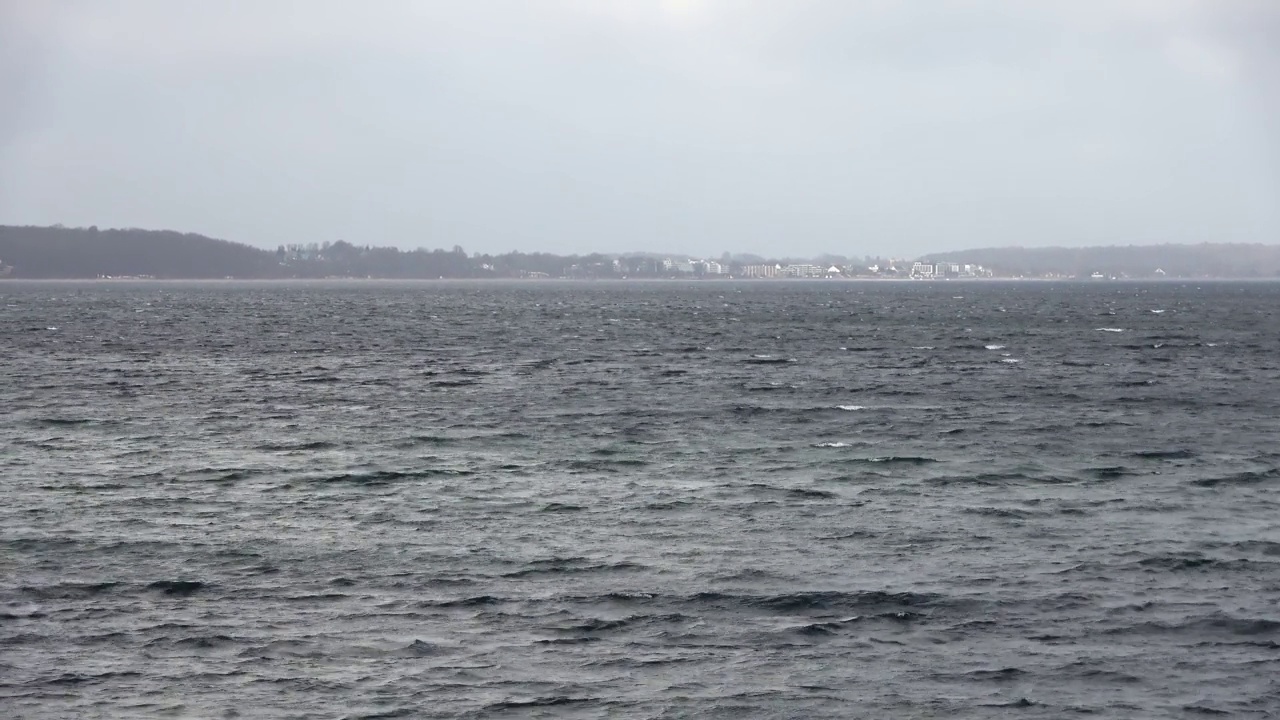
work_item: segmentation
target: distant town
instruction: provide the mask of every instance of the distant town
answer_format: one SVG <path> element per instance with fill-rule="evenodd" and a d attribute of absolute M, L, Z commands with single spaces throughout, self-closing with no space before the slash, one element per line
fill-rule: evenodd
<path fill-rule="evenodd" d="M 825 255 L 814 258 L 771 258 L 726 252 L 715 258 L 640 252 L 578 255 L 521 252 L 468 254 L 462 247 L 410 250 L 353 243 L 345 240 L 281 244 L 274 251 L 189 233 L 135 229 L 0 226 L 0 279 L 308 279 L 331 278 L 368 279 L 537 279 L 856 280 L 962 281 L 991 279 L 1104 280 L 1199 278 L 1249 279 L 1280 278 L 1280 246 L 1230 244 L 1101 246 L 1077 248 L 990 248 L 931 254 L 915 258 Z"/>
<path fill-rule="evenodd" d="M 843 260 L 837 263 L 789 262 L 751 262 L 727 258 L 723 260 L 621 257 L 587 264 L 577 263 L 568 266 L 562 278 L 594 278 L 613 277 L 622 278 L 759 279 L 914 279 L 922 280 L 991 278 L 995 275 L 991 270 L 972 263 L 929 263 L 905 260 L 879 260 L 867 258 L 864 265 Z M 521 273 L 522 278 L 551 278 L 549 273 L 533 271 Z"/>

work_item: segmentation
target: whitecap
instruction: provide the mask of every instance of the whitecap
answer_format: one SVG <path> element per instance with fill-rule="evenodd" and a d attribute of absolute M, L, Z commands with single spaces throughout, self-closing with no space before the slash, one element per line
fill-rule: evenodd
<path fill-rule="evenodd" d="M 837 409 L 845 411 L 855 411 L 867 409 L 866 406 L 856 405 L 837 405 Z"/>
<path fill-rule="evenodd" d="M 1004 349 L 1006 345 L 996 344 L 991 344 L 983 346 L 988 350 L 997 350 Z"/>
<path fill-rule="evenodd" d="M 914 346 L 910 349 L 917 350 L 932 350 L 936 348 L 933 346 Z"/>
<path fill-rule="evenodd" d="M 1165 310 L 1163 309 L 1153 309 L 1149 311 L 1155 314 L 1160 314 L 1165 312 Z"/>
<path fill-rule="evenodd" d="M 1118 333 L 1120 332 L 1124 332 L 1124 328 L 1111 328 L 1104 327 L 1100 328 L 1096 328 L 1097 331 Z"/>
<path fill-rule="evenodd" d="M 1007 363 L 1019 363 L 1020 361 L 1019 359 L 1013 358 L 1003 358 L 1000 362 Z"/>
<path fill-rule="evenodd" d="M 852 447 L 850 444 L 842 442 L 823 442 L 814 444 L 813 447 L 822 448 L 843 448 Z"/>

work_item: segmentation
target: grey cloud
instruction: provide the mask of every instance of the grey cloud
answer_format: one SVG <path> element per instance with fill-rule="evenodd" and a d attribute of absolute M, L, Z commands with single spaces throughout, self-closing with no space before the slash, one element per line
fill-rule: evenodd
<path fill-rule="evenodd" d="M 1266 39 L 1278 16 L 1269 2 L 940 0 L 920 3 L 744 0 L 387 2 L 260 2 L 188 3 L 105 0 L 9 14 L 7 35 L 28 38 L 20 55 L 40 65 L 40 83 L 0 74 L 7 87 L 21 85 L 22 118 L 0 146 L 0 221 L 174 227 L 263 244 L 330 239 L 485 250 L 618 251 L 642 248 L 716 254 L 725 249 L 770 253 L 913 253 L 969 245 L 1228 240 L 1273 242 L 1280 227 L 1274 105 L 1277 51 Z"/>

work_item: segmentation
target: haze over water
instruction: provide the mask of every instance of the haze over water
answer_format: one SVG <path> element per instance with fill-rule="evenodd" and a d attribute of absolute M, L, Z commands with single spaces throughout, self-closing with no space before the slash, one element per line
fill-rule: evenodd
<path fill-rule="evenodd" d="M 1271 717 L 1280 705 L 1280 540 L 1275 410 L 1280 404 L 1280 284 L 744 283 L 370 283 L 11 283 L 0 286 L 5 380 L 0 386 L 0 714 L 13 718 L 222 717 L 1039 717 Z"/>

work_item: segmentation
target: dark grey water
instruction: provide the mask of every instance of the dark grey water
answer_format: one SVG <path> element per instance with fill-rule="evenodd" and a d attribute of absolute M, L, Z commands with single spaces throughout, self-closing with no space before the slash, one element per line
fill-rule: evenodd
<path fill-rule="evenodd" d="M 1280 708 L 1280 409 L 1280 284 L 356 284 L 234 285 L 0 284 L 0 489 L 0 715 L 13 718 L 222 717 L 1061 717 L 1083 712 L 1102 717 L 1273 717 Z"/>

